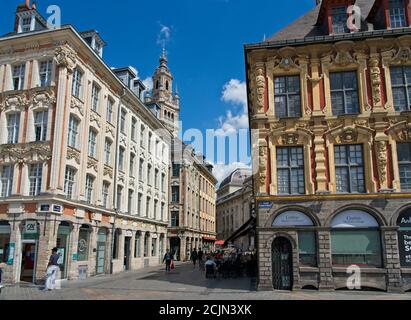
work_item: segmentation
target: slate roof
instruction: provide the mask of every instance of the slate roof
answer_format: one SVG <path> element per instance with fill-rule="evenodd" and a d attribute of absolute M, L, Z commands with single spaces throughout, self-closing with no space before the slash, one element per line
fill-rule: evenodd
<path fill-rule="evenodd" d="M 325 30 L 323 26 L 316 25 L 321 6 L 322 5 L 318 5 L 283 29 L 274 34 L 272 37 L 266 39 L 266 42 L 272 42 L 288 40 L 303 39 L 309 37 L 321 36 L 329 34 Z M 355 4 L 361 8 L 362 22 L 362 31 L 367 31 L 367 25 L 365 21 L 369 14 L 374 4 L 375 0 L 357 0 Z"/>

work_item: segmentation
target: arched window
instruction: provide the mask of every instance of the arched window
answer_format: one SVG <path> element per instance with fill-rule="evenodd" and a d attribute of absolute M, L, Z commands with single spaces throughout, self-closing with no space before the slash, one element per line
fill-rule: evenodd
<path fill-rule="evenodd" d="M 6 221 L 0 221 L 0 263 L 7 263 L 9 260 L 10 238 L 11 230 L 9 223 Z"/>
<path fill-rule="evenodd" d="M 317 258 L 316 233 L 314 229 L 314 224 L 310 217 L 303 213 L 298 211 L 287 211 L 282 213 L 275 218 L 273 223 L 273 227 L 281 227 L 304 228 L 298 231 L 298 239 L 299 261 L 301 266 L 306 266 L 317 267 Z"/>
<path fill-rule="evenodd" d="M 80 261 L 87 261 L 88 259 L 89 252 L 90 246 L 90 239 L 91 227 L 87 225 L 83 225 L 80 227 L 79 234 L 78 247 L 77 252 L 78 250 L 78 256 L 77 260 Z"/>
<path fill-rule="evenodd" d="M 406 267 L 411 267 L 411 208 L 401 213 L 397 221 L 397 225 L 399 226 L 398 236 L 400 258 L 401 266 Z"/>
<path fill-rule="evenodd" d="M 347 266 L 352 265 L 376 267 L 382 267 L 382 257 L 380 227 L 379 224 L 375 218 L 368 213 L 360 210 L 348 210 L 340 213 L 332 220 L 331 225 L 332 262 L 334 266 Z"/>

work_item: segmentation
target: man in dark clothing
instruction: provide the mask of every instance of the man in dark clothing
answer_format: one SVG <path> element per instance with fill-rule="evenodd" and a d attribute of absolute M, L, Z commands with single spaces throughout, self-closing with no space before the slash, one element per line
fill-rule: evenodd
<path fill-rule="evenodd" d="M 58 254 L 58 249 L 53 247 L 52 251 L 52 255 L 50 257 L 47 269 L 47 272 L 46 285 L 44 290 L 51 290 L 56 289 L 56 283 L 57 274 L 59 271 L 59 266 L 58 262 L 60 258 L 60 254 Z"/>
<path fill-rule="evenodd" d="M 203 258 L 204 254 L 202 250 L 200 249 L 198 252 L 198 260 L 201 262 Z"/>
<path fill-rule="evenodd" d="M 193 262 L 194 267 L 196 266 L 196 262 L 198 258 L 198 254 L 196 250 L 197 249 L 194 249 L 191 255 L 191 259 Z"/>
<path fill-rule="evenodd" d="M 166 267 L 166 272 L 170 272 L 171 270 L 170 265 L 171 267 L 172 257 L 172 256 L 168 249 L 164 256 L 163 260 L 163 264 L 165 261 Z"/>

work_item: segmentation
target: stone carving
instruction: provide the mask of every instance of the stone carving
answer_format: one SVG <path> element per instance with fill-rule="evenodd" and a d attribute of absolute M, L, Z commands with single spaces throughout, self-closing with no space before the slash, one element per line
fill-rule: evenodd
<path fill-rule="evenodd" d="M 2 159 L 4 163 L 6 157 L 8 157 L 10 162 L 19 163 L 26 163 L 32 161 L 46 161 L 50 160 L 52 155 L 50 145 L 45 143 L 33 142 L 35 143 L 17 144 L 12 144 L 2 145 L 0 148 L 0 160 Z"/>
<path fill-rule="evenodd" d="M 73 109 L 77 109 L 82 116 L 84 116 L 84 110 L 83 105 L 77 98 L 73 97 L 72 97 L 70 106 L 72 110 Z"/>
<path fill-rule="evenodd" d="M 377 141 L 376 143 L 377 163 L 378 171 L 380 179 L 380 183 L 385 186 L 387 181 L 387 145 L 386 141 Z"/>
<path fill-rule="evenodd" d="M 264 101 L 266 85 L 266 80 L 264 75 L 264 71 L 262 67 L 258 67 L 256 70 L 256 80 L 255 78 L 256 84 L 256 97 L 257 113 L 263 113 L 265 105 Z"/>
<path fill-rule="evenodd" d="M 266 182 L 266 162 L 267 156 L 266 158 L 267 148 L 264 146 L 260 146 L 259 149 L 259 161 L 260 183 L 260 187 L 264 187 Z"/>
<path fill-rule="evenodd" d="M 88 169 L 93 168 L 97 173 L 98 169 L 98 161 L 96 159 L 88 157 L 90 158 L 88 158 L 87 167 Z"/>
<path fill-rule="evenodd" d="M 342 67 L 345 67 L 355 62 L 354 58 L 352 56 L 349 51 L 338 51 L 333 61 L 336 65 L 338 65 Z"/>
<path fill-rule="evenodd" d="M 38 107 L 42 108 L 43 107 L 47 107 L 55 103 L 56 101 L 56 99 L 53 92 L 47 91 L 43 91 L 41 92 L 35 93 L 32 98 L 33 103 L 33 107 Z"/>
<path fill-rule="evenodd" d="M 339 143 L 352 143 L 357 141 L 358 135 L 357 131 L 353 128 L 346 128 L 348 129 L 344 129 L 339 135 L 336 140 Z"/>
<path fill-rule="evenodd" d="M 270 130 L 275 130 L 280 128 L 284 128 L 286 125 L 286 123 L 284 122 L 274 122 L 276 123 L 271 123 L 270 126 Z"/>
<path fill-rule="evenodd" d="M 281 140 L 283 145 L 293 145 L 297 144 L 299 139 L 299 135 L 296 133 L 287 133 L 283 135 L 282 134 Z"/>
<path fill-rule="evenodd" d="M 359 126 L 366 127 L 368 127 L 368 121 L 366 120 L 355 120 L 355 124 Z"/>
<path fill-rule="evenodd" d="M 397 133 L 399 141 L 411 141 L 411 128 L 409 127 L 405 127 Z"/>
<path fill-rule="evenodd" d="M 330 130 L 338 127 L 343 125 L 344 123 L 343 121 L 339 120 L 333 120 L 335 121 L 330 121 L 328 122 L 328 126 Z"/>
<path fill-rule="evenodd" d="M 315 85 L 317 84 L 322 80 L 324 79 L 324 74 L 322 74 L 318 77 L 312 77 L 307 74 L 306 77 L 306 79 L 310 81 L 311 82 L 313 82 L 311 83 Z"/>
<path fill-rule="evenodd" d="M 114 138 L 114 128 L 109 125 L 107 125 L 106 128 L 106 133 L 111 135 L 112 138 Z"/>
<path fill-rule="evenodd" d="M 112 180 L 113 176 L 113 169 L 110 167 L 106 165 L 104 166 L 103 175 L 105 176 L 109 176 Z"/>
<path fill-rule="evenodd" d="M 68 45 L 64 45 L 57 47 L 55 51 L 55 58 L 57 62 L 57 65 L 62 67 L 66 67 L 69 73 L 70 72 L 71 73 L 75 67 L 77 62 L 76 55 L 75 51 Z"/>
<path fill-rule="evenodd" d="M 123 183 L 124 185 L 125 181 L 125 177 L 124 174 L 119 174 L 118 178 L 119 182 Z"/>
<path fill-rule="evenodd" d="M 74 159 L 76 163 L 80 165 L 80 152 L 77 150 L 69 147 L 67 150 L 67 154 L 66 158 L 69 159 L 67 160 Z"/>
<path fill-rule="evenodd" d="M 372 56 L 370 60 L 370 73 L 371 77 L 372 95 L 374 106 L 375 107 L 381 106 L 381 71 L 379 67 L 379 60 L 376 56 Z"/>
<path fill-rule="evenodd" d="M 92 112 L 91 111 L 90 118 L 90 123 L 95 122 L 98 128 L 101 128 L 100 118 L 96 113 Z"/>
<path fill-rule="evenodd" d="M 0 111 L 5 111 L 12 108 L 15 108 L 19 110 L 24 110 L 29 104 L 31 102 L 27 99 L 25 94 L 21 94 L 19 95 L 13 95 L 6 97 L 4 101 L 0 106 Z"/>

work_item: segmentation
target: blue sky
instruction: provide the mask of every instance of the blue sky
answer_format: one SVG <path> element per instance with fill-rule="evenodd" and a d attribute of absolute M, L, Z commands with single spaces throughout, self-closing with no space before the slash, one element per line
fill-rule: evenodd
<path fill-rule="evenodd" d="M 114 1 L 110 0 L 37 0 L 37 9 L 45 16 L 48 5 L 58 5 L 62 10 L 62 24 L 72 24 L 80 31 L 96 28 L 107 43 L 104 54 L 104 58 L 110 66 L 117 67 L 132 65 L 139 71 L 139 78 L 144 79 L 151 76 L 157 64 L 161 49 L 159 38 L 166 39 L 169 64 L 180 92 L 182 107 L 181 115 L 184 129 L 197 128 L 201 130 L 223 128 L 225 131 L 243 127 L 247 123 L 244 108 L 245 93 L 244 88 L 245 73 L 243 44 L 262 41 L 264 35 L 268 37 L 306 12 L 315 5 L 315 0 L 290 0 L 286 1 L 268 0 L 159 0 L 155 1 L 125 0 Z M 0 15 L 0 33 L 5 34 L 13 29 L 15 7 L 24 0 L 3 0 Z M 226 174 L 227 168 L 221 168 L 220 176 Z M 231 112 L 232 116 L 227 118 L 227 112 Z"/>

